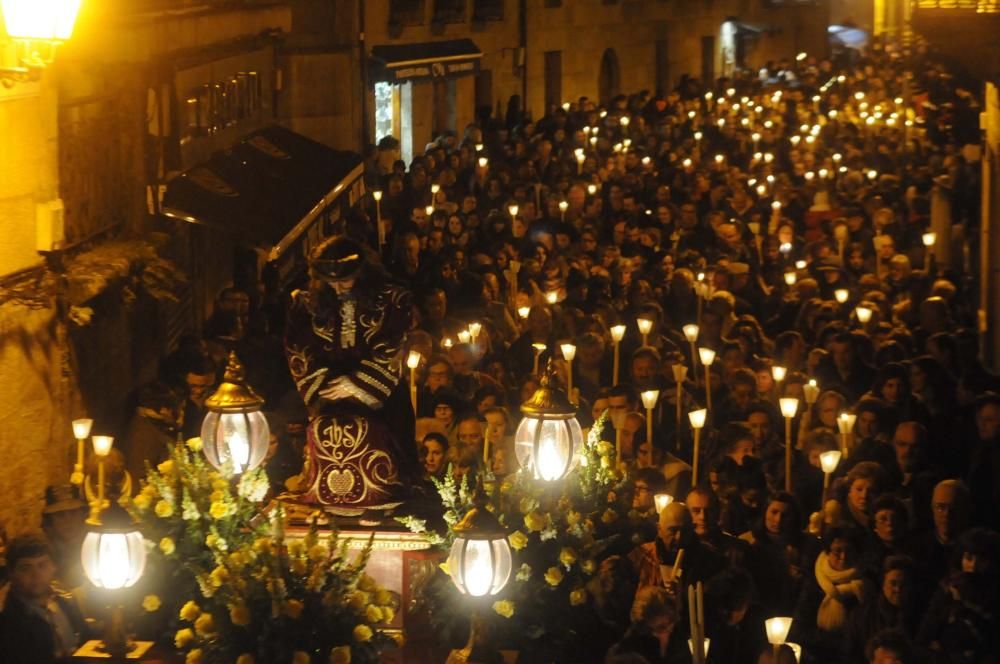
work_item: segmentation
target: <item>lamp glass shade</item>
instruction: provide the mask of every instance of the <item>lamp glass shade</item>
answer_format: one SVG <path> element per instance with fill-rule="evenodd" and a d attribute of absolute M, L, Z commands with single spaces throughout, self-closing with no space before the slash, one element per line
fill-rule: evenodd
<path fill-rule="evenodd" d="M 626 331 L 626 326 L 621 324 L 610 327 L 610 334 L 614 342 L 620 342 L 623 338 Z"/>
<path fill-rule="evenodd" d="M 231 472 L 235 475 L 257 468 L 264 460 L 269 444 L 270 433 L 266 418 L 258 409 L 243 413 L 223 413 L 211 411 L 206 415 L 201 428 L 201 436 L 205 455 L 210 464 L 221 471 L 225 467 L 231 467 Z"/>
<path fill-rule="evenodd" d="M 419 366 L 422 356 L 418 351 L 412 350 L 408 354 L 406 364 L 409 369 L 415 369 Z"/>
<path fill-rule="evenodd" d="M 838 303 L 843 304 L 848 300 L 849 296 L 849 291 L 846 289 L 837 289 L 834 293 L 835 298 Z"/>
<path fill-rule="evenodd" d="M 517 311 L 520 318 L 527 319 L 529 315 L 530 311 L 530 307 L 525 306 L 523 307 L 519 307 Z"/>
<path fill-rule="evenodd" d="M 468 329 L 470 334 L 474 339 L 480 335 L 482 328 L 482 324 L 478 322 L 473 322 L 469 324 Z"/>
<path fill-rule="evenodd" d="M 460 330 L 457 335 L 460 343 L 467 344 L 471 341 L 471 333 L 467 330 Z"/>
<path fill-rule="evenodd" d="M 832 450 L 820 454 L 820 462 L 823 472 L 828 474 L 835 471 L 841 458 L 841 452 L 838 450 Z"/>
<path fill-rule="evenodd" d="M 783 417 L 788 418 L 794 417 L 798 409 L 799 402 L 797 398 L 779 398 L 779 404 Z"/>
<path fill-rule="evenodd" d="M 856 419 L 856 415 L 847 412 L 843 412 L 838 416 L 837 421 L 838 429 L 841 434 L 848 434 L 853 430 Z"/>
<path fill-rule="evenodd" d="M 936 233 L 932 232 L 928 232 L 921 235 L 924 246 L 929 247 L 934 245 L 936 241 Z"/>
<path fill-rule="evenodd" d="M 570 343 L 564 343 L 560 345 L 560 349 L 563 357 L 566 361 L 571 362 L 574 360 L 577 348 L 574 344 Z"/>
<path fill-rule="evenodd" d="M 106 457 L 110 452 L 114 442 L 114 438 L 110 436 L 96 435 L 92 437 L 92 439 L 94 454 L 99 457 Z"/>
<path fill-rule="evenodd" d="M 648 334 L 651 332 L 653 324 L 652 320 L 641 318 L 637 319 L 637 325 L 640 333 L 644 335 Z"/>
<path fill-rule="evenodd" d="M 796 272 L 786 272 L 784 275 L 784 280 L 787 286 L 794 286 L 797 280 Z"/>
<path fill-rule="evenodd" d="M 805 400 L 807 404 L 814 404 L 816 401 L 820 392 L 820 388 L 812 382 L 803 384 L 802 388 Z"/>
<path fill-rule="evenodd" d="M 681 364 L 674 364 L 672 366 L 673 376 L 676 383 L 684 382 L 687 376 L 687 372 L 688 370 L 686 366 Z"/>
<path fill-rule="evenodd" d="M 380 190 L 375 190 L 371 193 L 375 201 L 381 201 L 383 194 L 384 193 Z"/>
<path fill-rule="evenodd" d="M 556 304 L 558 301 L 558 293 L 555 291 L 551 291 L 546 294 L 546 301 L 550 304 Z"/>
<path fill-rule="evenodd" d="M 449 571 L 453 581 L 461 593 L 474 597 L 482 597 L 499 593 L 507 583 L 512 569 L 512 558 L 509 544 L 505 535 L 490 539 L 480 539 L 457 537 L 452 546 L 448 560 Z"/>
<path fill-rule="evenodd" d="M 707 409 L 700 409 L 689 412 L 688 415 L 691 426 L 695 429 L 700 429 L 704 427 L 707 416 Z"/>
<path fill-rule="evenodd" d="M 478 164 L 481 168 L 485 168 L 488 164 L 488 158 L 484 157 L 480 157 L 478 160 Z"/>
<path fill-rule="evenodd" d="M 777 382 L 781 382 L 785 379 L 787 371 L 785 367 L 781 366 L 772 366 L 772 373 L 773 379 Z"/>
<path fill-rule="evenodd" d="M 425 212 L 427 216 L 431 216 L 433 215 L 435 210 L 433 205 L 427 205 L 429 206 L 425 206 Z"/>
<path fill-rule="evenodd" d="M 704 366 L 710 366 L 714 361 L 716 354 L 714 350 L 708 348 L 700 347 L 698 350 L 699 354 L 699 358 Z"/>
<path fill-rule="evenodd" d="M 446 349 L 450 349 L 454 346 L 454 342 L 450 337 L 444 337 L 441 342 L 441 346 Z"/>
<path fill-rule="evenodd" d="M 583 437 L 582 430 L 576 418 L 571 415 L 546 416 L 540 415 L 525 415 L 515 433 L 514 441 L 516 457 L 521 468 L 532 474 L 537 479 L 550 482 L 561 479 L 574 469 L 579 461 L 578 450 L 582 447 Z"/>
<path fill-rule="evenodd" d="M 768 642 L 773 645 L 777 645 L 785 643 L 793 621 L 792 617 L 774 617 L 765 621 L 766 630 Z"/>
<path fill-rule="evenodd" d="M 564 212 L 568 209 L 569 205 L 567 201 L 563 200 L 565 201 L 561 201 L 558 205 L 560 211 Z"/>
<path fill-rule="evenodd" d="M 663 509 L 674 501 L 671 495 L 664 493 L 654 494 L 654 503 L 657 514 L 661 513 Z"/>
<path fill-rule="evenodd" d="M 682 330 L 684 335 L 686 339 L 689 343 L 693 343 L 697 340 L 699 333 L 699 326 L 695 324 L 689 324 L 683 326 Z"/>
<path fill-rule="evenodd" d="M 80 419 L 72 420 L 72 427 L 75 439 L 82 440 L 88 438 L 93 424 L 93 420 L 88 418 L 84 418 Z"/>
<path fill-rule="evenodd" d="M 12 38 L 21 39 L 64 41 L 71 37 L 82 0 L 0 0 L 0 5 L 7 34 Z"/>
<path fill-rule="evenodd" d="M 512 217 L 516 217 L 518 213 L 519 209 L 519 205 L 509 205 L 508 208 L 509 215 Z"/>
<path fill-rule="evenodd" d="M 547 347 L 545 343 L 537 342 L 532 344 L 533 349 L 538 353 L 541 353 L 545 351 Z"/>
<path fill-rule="evenodd" d="M 863 324 L 867 324 L 871 319 L 873 312 L 870 308 L 862 306 L 858 306 L 855 310 L 856 315 L 859 322 Z"/>
<path fill-rule="evenodd" d="M 143 574 L 146 561 L 146 551 L 142 535 L 136 530 L 125 532 L 103 532 L 98 529 L 86 533 L 81 550 L 81 561 L 83 569 L 89 580 L 98 588 L 113 590 L 130 587 L 136 583 Z"/>
<path fill-rule="evenodd" d="M 648 390 L 641 393 L 641 397 L 644 408 L 648 410 L 655 408 L 659 398 L 659 390 Z"/>

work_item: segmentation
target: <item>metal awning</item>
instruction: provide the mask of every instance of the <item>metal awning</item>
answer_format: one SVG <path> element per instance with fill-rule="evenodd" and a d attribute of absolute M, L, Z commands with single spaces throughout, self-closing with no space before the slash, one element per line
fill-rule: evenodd
<path fill-rule="evenodd" d="M 266 252 L 269 261 L 275 261 L 291 253 L 292 248 L 301 246 L 301 253 L 308 251 L 306 245 L 328 234 L 315 226 L 329 219 L 331 208 L 341 201 L 351 207 L 363 194 L 363 160 L 357 153 L 335 150 L 278 125 L 273 125 L 252 133 L 232 147 L 170 180 L 163 198 L 163 214 L 169 217 L 227 231 L 246 243 Z"/>
<path fill-rule="evenodd" d="M 479 70 L 482 53 L 473 41 L 469 39 L 452 40 L 394 45 L 380 45 L 372 47 L 371 58 L 371 78 L 375 81 L 396 82 L 440 78 L 452 78 L 476 74 Z"/>

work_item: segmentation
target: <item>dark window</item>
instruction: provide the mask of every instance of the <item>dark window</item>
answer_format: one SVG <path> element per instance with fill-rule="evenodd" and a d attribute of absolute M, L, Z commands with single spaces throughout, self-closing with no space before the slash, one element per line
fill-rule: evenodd
<path fill-rule="evenodd" d="M 466 21 L 466 0 L 434 0 L 434 21 L 440 23 L 454 23 Z"/>
<path fill-rule="evenodd" d="M 481 21 L 498 20 L 503 20 L 504 14 L 504 0 L 474 0 L 473 19 Z"/>
<path fill-rule="evenodd" d="M 389 19 L 390 23 L 394 23 L 400 25 L 419 25 L 423 23 L 424 19 L 424 0 L 390 0 L 389 11 L 390 9 Z"/>

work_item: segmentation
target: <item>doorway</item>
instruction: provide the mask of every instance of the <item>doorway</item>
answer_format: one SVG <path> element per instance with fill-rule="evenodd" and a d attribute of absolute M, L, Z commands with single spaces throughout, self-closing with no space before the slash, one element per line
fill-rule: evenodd
<path fill-rule="evenodd" d="M 605 50 L 602 56 L 600 65 L 598 86 L 599 98 L 601 103 L 607 105 L 610 100 L 619 94 L 620 88 L 620 68 L 617 56 L 614 50 L 609 48 Z"/>

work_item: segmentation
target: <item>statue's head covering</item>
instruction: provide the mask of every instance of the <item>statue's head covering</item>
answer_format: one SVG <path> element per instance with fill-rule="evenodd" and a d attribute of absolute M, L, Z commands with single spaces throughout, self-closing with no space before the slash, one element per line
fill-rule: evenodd
<path fill-rule="evenodd" d="M 353 278 L 357 275 L 365 263 L 364 250 L 360 244 L 344 236 L 334 236 L 324 241 L 311 251 L 309 262 L 310 268 L 315 278 L 330 280 L 340 280 Z"/>

